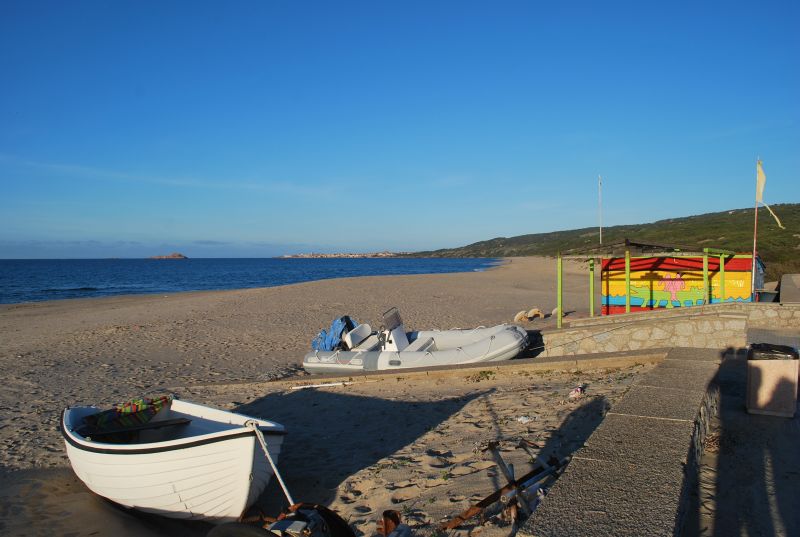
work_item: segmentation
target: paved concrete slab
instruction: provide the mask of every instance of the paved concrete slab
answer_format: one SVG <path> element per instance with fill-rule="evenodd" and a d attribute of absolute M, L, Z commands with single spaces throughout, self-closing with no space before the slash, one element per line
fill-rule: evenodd
<path fill-rule="evenodd" d="M 663 368 L 667 368 L 680 369 L 690 371 L 715 371 L 719 366 L 719 362 L 713 362 L 693 360 L 673 359 L 666 359 L 662 362 Z"/>
<path fill-rule="evenodd" d="M 746 375 L 746 371 L 747 363 L 745 355 L 739 355 L 726 358 L 721 364 L 717 375 L 714 380 L 726 393 L 733 393 L 740 394 L 743 398 L 746 390 L 745 384 L 741 383 L 741 378 Z"/>
<path fill-rule="evenodd" d="M 781 277 L 780 284 L 780 302 L 785 303 L 800 303 L 800 274 L 785 274 Z"/>
<path fill-rule="evenodd" d="M 592 460 L 578 459 L 571 462 L 565 475 L 558 480 L 557 484 L 520 531 L 521 534 L 537 537 L 570 537 L 575 536 L 614 537 L 662 535 L 672 536 L 680 497 L 675 491 L 680 490 L 683 480 L 683 472 L 680 465 L 637 465 L 615 464 Z"/>
<path fill-rule="evenodd" d="M 690 372 L 684 369 L 676 368 L 662 368 L 658 365 L 657 367 L 636 381 L 635 385 L 671 388 L 677 388 L 689 391 L 695 391 L 705 393 L 708 384 L 714 377 L 716 373 L 715 369 L 705 370 L 693 370 Z"/>
<path fill-rule="evenodd" d="M 797 330 L 787 329 L 782 329 L 776 330 L 752 328 L 747 330 L 747 339 L 748 343 L 769 343 L 781 345 L 785 345 L 796 348 L 800 348 L 800 326 Z"/>
<path fill-rule="evenodd" d="M 674 347 L 667 352 L 666 359 L 673 359 L 698 361 L 719 362 L 721 358 L 721 351 L 714 349 L 683 347 Z"/>
<path fill-rule="evenodd" d="M 695 419 L 705 394 L 696 391 L 690 392 L 678 389 L 647 386 L 632 386 L 623 399 L 612 407 L 609 414 L 618 414 L 669 419 L 691 421 Z"/>
<path fill-rule="evenodd" d="M 669 467 L 684 462 L 688 453 L 689 443 L 694 427 L 693 421 L 662 419 L 614 414 L 609 414 L 591 436 L 584 447 L 575 454 L 575 459 L 588 459 L 606 461 L 624 465 Z"/>

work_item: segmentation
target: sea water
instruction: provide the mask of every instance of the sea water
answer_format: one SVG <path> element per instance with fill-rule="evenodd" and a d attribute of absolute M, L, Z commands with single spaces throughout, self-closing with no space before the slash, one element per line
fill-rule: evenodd
<path fill-rule="evenodd" d="M 216 259 L 100 259 L 68 260 L 0 260 L 0 303 L 15 303 L 73 298 L 99 297 L 132 294 L 165 293 L 188 291 L 269 287 L 309 281 L 343 277 L 467 272 L 484 270 L 499 263 L 498 259 L 484 258 L 289 258 Z"/>

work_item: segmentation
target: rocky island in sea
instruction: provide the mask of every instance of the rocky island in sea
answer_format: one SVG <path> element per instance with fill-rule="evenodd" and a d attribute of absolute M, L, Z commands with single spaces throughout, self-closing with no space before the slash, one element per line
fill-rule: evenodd
<path fill-rule="evenodd" d="M 148 258 L 150 259 L 187 259 L 189 258 L 184 255 L 180 253 L 174 252 L 167 255 L 162 255 L 152 256 Z"/>

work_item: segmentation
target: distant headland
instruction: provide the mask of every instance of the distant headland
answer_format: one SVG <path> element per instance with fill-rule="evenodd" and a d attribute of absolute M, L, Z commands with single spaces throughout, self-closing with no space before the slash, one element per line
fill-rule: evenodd
<path fill-rule="evenodd" d="M 150 259 L 189 259 L 184 255 L 180 253 L 174 252 L 173 253 L 166 255 L 162 255 L 152 256 L 148 258 Z"/>
<path fill-rule="evenodd" d="M 280 256 L 280 258 L 390 258 L 407 256 L 408 252 L 396 252 L 382 251 L 384 252 L 360 253 L 307 253 L 287 255 Z"/>

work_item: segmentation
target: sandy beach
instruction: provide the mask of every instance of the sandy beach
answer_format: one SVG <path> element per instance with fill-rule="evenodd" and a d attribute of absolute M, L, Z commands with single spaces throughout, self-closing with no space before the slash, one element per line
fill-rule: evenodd
<path fill-rule="evenodd" d="M 409 329 L 468 327 L 510 322 L 516 312 L 536 306 L 547 312 L 555 306 L 555 263 L 553 259 L 516 258 L 497 268 L 478 273 L 338 279 L 271 288 L 7 305 L 0 307 L 0 367 L 6 388 L 0 394 L 0 459 L 4 494 L 1 527 L 5 534 L 144 535 L 204 535 L 208 528 L 130 515 L 91 495 L 70 471 L 58 425 L 60 412 L 66 405 L 89 404 L 104 406 L 143 394 L 174 393 L 185 399 L 283 422 L 290 432 L 280 466 L 296 498 L 330 505 L 369 536 L 382 510 L 393 507 L 424 528 L 491 492 L 498 482 L 491 464 L 472 449 L 482 442 L 497 439 L 522 474 L 532 455 L 515 447 L 521 437 L 540 446 L 541 454 L 566 452 L 577 447 L 641 368 L 615 372 L 463 375 L 446 382 L 441 379 L 389 379 L 336 388 L 290 390 L 288 386 L 303 374 L 299 365 L 312 337 L 335 317 L 348 313 L 360 321 L 378 325 L 382 311 L 398 306 Z M 565 309 L 579 316 L 586 308 L 587 276 L 580 264 L 565 265 Z M 259 502 L 264 511 L 275 513 L 282 501 L 273 483 Z M 586 397 L 572 402 L 565 397 L 578 382 L 590 385 Z M 526 324 L 529 330 L 551 325 L 552 319 Z"/>

